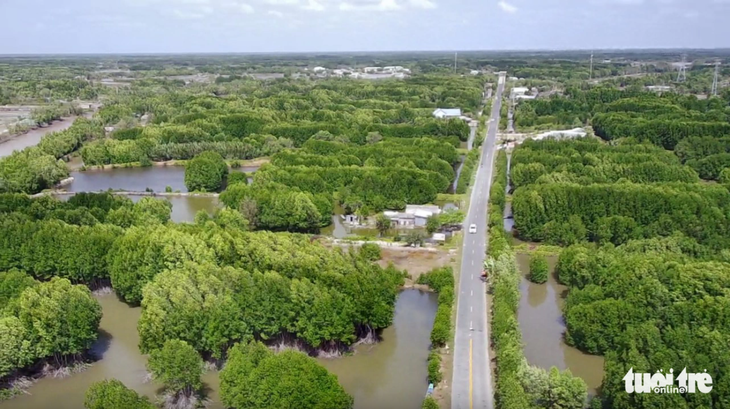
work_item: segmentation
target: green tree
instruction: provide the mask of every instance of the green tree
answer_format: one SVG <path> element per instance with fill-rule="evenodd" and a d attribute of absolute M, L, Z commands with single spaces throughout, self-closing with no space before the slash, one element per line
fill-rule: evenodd
<path fill-rule="evenodd" d="M 199 354 L 189 345 L 183 341 L 173 339 L 165 342 L 162 348 L 152 351 L 148 363 L 148 367 L 154 378 L 165 386 L 169 391 L 178 396 L 190 397 L 202 387 L 201 377 L 203 372 L 203 361 Z"/>
<path fill-rule="evenodd" d="M 339 409 L 348 409 L 352 407 L 353 400 L 338 383 L 337 378 L 311 358 L 299 352 L 287 351 L 275 355 L 259 342 L 250 344 L 237 344 L 229 351 L 227 364 L 221 372 L 221 396 L 225 406 L 237 409 L 251 408 L 268 409 L 291 408 L 312 409 L 316 408 Z"/>
<path fill-rule="evenodd" d="M 203 191 L 211 192 L 219 190 L 223 185 L 224 180 L 228 172 L 228 168 L 222 156 L 216 152 L 208 151 L 200 154 L 194 158 L 186 165 L 185 174 L 185 184 L 189 191 Z"/>
<path fill-rule="evenodd" d="M 11 374 L 15 371 L 31 363 L 35 358 L 30 340 L 22 322 L 17 318 L 13 316 L 8 316 L 4 317 L 0 317 L 0 379 L 1 379 Z"/>
<path fill-rule="evenodd" d="M 380 260 L 382 256 L 381 254 L 381 250 L 380 246 L 374 243 L 366 243 L 361 246 L 360 252 L 367 260 L 374 261 Z"/>
<path fill-rule="evenodd" d="M 391 219 L 386 216 L 383 214 L 379 214 L 376 218 L 376 227 L 378 231 L 381 236 L 383 235 L 390 229 L 391 225 Z"/>
<path fill-rule="evenodd" d="M 13 299 L 17 298 L 22 293 L 25 288 L 31 287 L 37 284 L 35 280 L 24 272 L 17 270 L 11 270 L 7 272 L 0 273 L 0 311 Z"/>
<path fill-rule="evenodd" d="M 436 401 L 432 396 L 427 396 L 423 402 L 422 407 L 422 409 L 439 409 L 440 407 Z"/>
<path fill-rule="evenodd" d="M 426 225 L 426 229 L 429 234 L 433 234 L 434 233 L 438 230 L 440 229 L 442 224 L 439 216 L 437 215 L 431 215 L 427 220 Z"/>
<path fill-rule="evenodd" d="M 66 358 L 78 355 L 86 351 L 97 338 L 97 333 L 102 314 L 100 304 L 92 297 L 88 288 L 78 285 L 73 285 L 66 279 L 55 277 L 48 281 L 25 289 L 18 299 L 17 315 L 25 328 L 35 356 L 40 358 L 53 357 L 56 364 L 60 366 L 68 363 Z"/>
<path fill-rule="evenodd" d="M 84 406 L 87 409 L 153 409 L 155 408 L 146 397 L 141 396 L 136 392 L 128 388 L 120 381 L 115 379 L 94 382 L 86 392 Z"/>
<path fill-rule="evenodd" d="M 535 283 L 540 284 L 547 282 L 548 278 L 549 271 L 547 260 L 545 256 L 541 254 L 533 254 L 530 259 L 529 272 L 530 270 L 529 280 Z"/>

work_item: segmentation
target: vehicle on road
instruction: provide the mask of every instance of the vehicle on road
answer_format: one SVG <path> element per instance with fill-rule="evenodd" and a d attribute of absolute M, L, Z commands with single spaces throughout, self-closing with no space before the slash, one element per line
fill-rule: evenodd
<path fill-rule="evenodd" d="M 469 233 L 471 233 L 472 234 L 477 232 L 477 229 L 476 224 L 471 224 L 469 227 Z"/>

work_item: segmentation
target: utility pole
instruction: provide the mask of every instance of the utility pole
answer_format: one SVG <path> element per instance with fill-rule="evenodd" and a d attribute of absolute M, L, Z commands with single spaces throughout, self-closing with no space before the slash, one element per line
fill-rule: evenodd
<path fill-rule="evenodd" d="M 714 76 L 712 85 L 711 94 L 713 96 L 717 96 L 718 94 L 718 86 L 719 72 L 720 62 L 716 61 L 715 65 Z"/>
<path fill-rule="evenodd" d="M 686 79 L 686 55 L 682 55 L 682 60 L 679 66 L 677 80 L 677 82 L 684 82 Z"/>
<path fill-rule="evenodd" d="M 591 51 L 590 62 L 590 77 L 591 81 L 593 77 L 593 60 L 594 56 L 593 51 Z"/>

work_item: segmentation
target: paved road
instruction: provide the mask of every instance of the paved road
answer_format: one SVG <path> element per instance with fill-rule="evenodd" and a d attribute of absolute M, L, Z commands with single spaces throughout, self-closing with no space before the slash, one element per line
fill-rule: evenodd
<path fill-rule="evenodd" d="M 477 234 L 470 234 L 465 231 L 459 287 L 454 352 L 454 370 L 452 384 L 452 409 L 494 408 L 494 404 L 489 351 L 489 334 L 487 324 L 486 289 L 480 278 L 486 249 L 487 218 L 487 205 L 492 176 L 495 143 L 505 79 L 505 75 L 501 74 L 492 108 L 491 121 L 487 123 L 488 129 L 475 184 L 472 193 L 465 227 L 473 223 L 477 225 Z"/>

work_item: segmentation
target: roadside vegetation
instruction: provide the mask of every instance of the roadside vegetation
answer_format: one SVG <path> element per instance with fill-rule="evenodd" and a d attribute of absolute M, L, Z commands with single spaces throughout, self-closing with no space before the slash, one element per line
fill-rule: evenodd
<path fill-rule="evenodd" d="M 723 322 L 723 306 L 727 301 L 725 278 L 730 267 L 727 249 L 730 245 L 729 192 L 722 175 L 727 166 L 725 141 L 730 130 L 728 98 L 703 99 L 671 93 L 656 95 L 631 86 L 623 91 L 603 86 L 546 100 L 523 102 L 517 125 L 539 120 L 566 125 L 575 118 L 590 123 L 600 139 L 527 141 L 516 148 L 512 157 L 513 207 L 516 236 L 523 240 L 562 246 L 557 267 L 557 280 L 570 288 L 565 304 L 566 342 L 587 353 L 605 356 L 604 381 L 598 396 L 591 403 L 591 408 L 717 407 L 727 400 L 727 393 L 721 386 L 730 380 L 723 354 L 713 353 L 730 334 Z M 626 394 L 622 378 L 632 367 L 635 372 L 652 372 L 686 367 L 688 372 L 705 372 L 711 374 L 715 386 L 710 394 Z M 539 269 L 534 255 L 530 267 L 532 280 L 539 283 Z M 518 386 L 509 387 L 510 399 L 522 399 Z M 721 183 L 706 183 L 720 179 Z"/>

